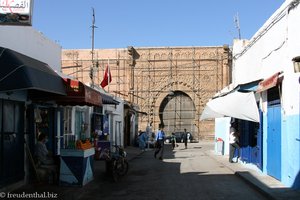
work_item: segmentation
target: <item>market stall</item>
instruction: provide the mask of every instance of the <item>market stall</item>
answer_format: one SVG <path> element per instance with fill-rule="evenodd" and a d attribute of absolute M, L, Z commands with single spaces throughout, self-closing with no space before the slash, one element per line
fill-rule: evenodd
<path fill-rule="evenodd" d="M 59 183 L 60 185 L 69 186 L 83 186 L 93 180 L 93 163 L 95 151 L 96 150 L 92 147 L 93 148 L 83 149 L 61 149 L 60 166 L 60 170 Z"/>

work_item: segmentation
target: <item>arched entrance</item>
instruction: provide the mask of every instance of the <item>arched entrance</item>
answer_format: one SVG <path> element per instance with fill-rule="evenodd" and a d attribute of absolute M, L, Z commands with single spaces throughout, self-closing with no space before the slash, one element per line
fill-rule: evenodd
<path fill-rule="evenodd" d="M 169 135 L 173 132 L 183 132 L 185 128 L 188 132 L 191 132 L 194 136 L 197 132 L 196 127 L 194 124 L 196 112 L 196 109 L 193 100 L 185 93 L 181 91 L 173 91 L 175 92 L 170 92 L 163 100 L 159 108 L 159 116 L 161 124 L 164 126 L 164 131 L 165 131 L 167 135 Z"/>

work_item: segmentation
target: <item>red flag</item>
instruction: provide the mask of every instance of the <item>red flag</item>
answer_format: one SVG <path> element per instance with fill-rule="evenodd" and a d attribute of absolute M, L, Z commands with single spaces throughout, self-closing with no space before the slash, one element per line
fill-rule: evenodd
<path fill-rule="evenodd" d="M 111 73 L 108 65 L 107 65 L 104 75 L 104 77 L 101 83 L 101 87 L 103 88 L 109 84 L 112 80 L 111 77 Z"/>

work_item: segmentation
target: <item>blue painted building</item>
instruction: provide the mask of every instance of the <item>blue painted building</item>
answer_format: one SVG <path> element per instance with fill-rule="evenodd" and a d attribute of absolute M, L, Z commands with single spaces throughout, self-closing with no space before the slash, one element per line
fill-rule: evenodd
<path fill-rule="evenodd" d="M 250 40 L 235 40 L 232 49 L 233 55 L 232 82 L 230 86 L 236 90 L 238 86 L 247 84 L 259 80 L 257 88 L 252 90 L 257 106 L 251 106 L 245 103 L 244 106 L 257 111 L 259 117 L 250 117 L 251 114 L 249 110 L 239 111 L 238 116 L 235 110 L 229 110 L 225 113 L 221 110 L 212 110 L 215 112 L 210 112 L 212 118 L 216 118 L 216 137 L 220 137 L 220 129 L 229 127 L 229 121 L 225 122 L 223 116 L 229 116 L 238 119 L 239 125 L 241 147 L 241 160 L 246 163 L 252 163 L 258 167 L 262 172 L 279 180 L 286 186 L 300 189 L 300 119 L 299 115 L 300 109 L 300 40 L 300 29 L 299 25 L 300 21 L 300 1 L 286 0 L 282 5 L 265 23 L 255 34 Z M 225 98 L 230 92 L 226 94 L 216 95 L 221 102 L 222 98 L 227 103 Z M 202 115 L 207 115 L 203 118 L 209 118 L 209 114 L 205 108 Z M 206 104 L 211 107 L 214 99 Z M 227 148 L 228 142 L 225 140 L 225 151 Z M 241 99 L 236 103 L 244 101 L 246 99 Z M 223 136 L 226 140 L 227 136 Z"/>
<path fill-rule="evenodd" d="M 283 4 L 266 22 L 249 41 L 236 41 L 233 47 L 233 85 L 250 82 L 254 80 L 262 79 L 255 93 L 261 118 L 259 125 L 246 122 L 241 123 L 243 131 L 242 140 L 246 146 L 241 151 L 245 154 L 241 157 L 243 161 L 255 164 L 265 173 L 279 180 L 285 185 L 289 187 L 300 188 L 299 176 L 300 168 L 300 136 L 299 119 L 300 89 L 299 56 L 300 52 L 299 39 L 300 30 L 299 26 L 300 20 L 300 10 L 299 1 L 291 1 L 287 0 Z M 253 135 L 256 137 L 251 141 Z"/>

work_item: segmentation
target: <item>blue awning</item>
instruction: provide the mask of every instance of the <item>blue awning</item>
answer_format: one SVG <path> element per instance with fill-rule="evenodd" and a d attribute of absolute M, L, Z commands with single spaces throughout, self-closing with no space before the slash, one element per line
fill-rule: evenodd
<path fill-rule="evenodd" d="M 245 92 L 256 91 L 258 86 L 262 79 L 261 79 L 259 80 L 258 80 L 251 82 L 243 84 L 241 84 L 236 87 L 236 91 L 237 90 L 240 92 Z"/>

